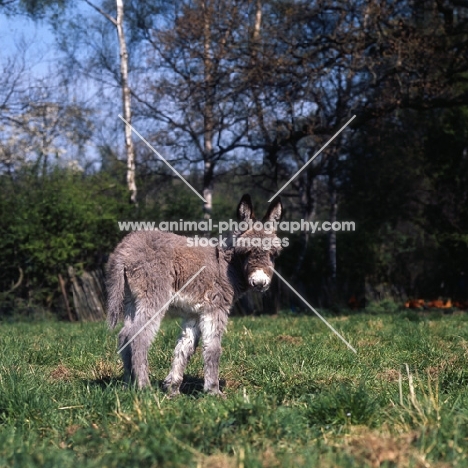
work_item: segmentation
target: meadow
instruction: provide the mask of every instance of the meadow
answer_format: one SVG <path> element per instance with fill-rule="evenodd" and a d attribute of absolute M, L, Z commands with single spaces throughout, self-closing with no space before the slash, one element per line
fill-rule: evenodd
<path fill-rule="evenodd" d="M 121 380 L 122 367 L 116 349 L 116 332 L 109 333 L 104 323 L 67 323 L 50 321 L 22 322 L 0 322 L 0 467 L 8 467 L 207 467 L 211 468 L 250 467 L 359 467 L 396 466 L 433 467 L 468 466 L 468 314 L 457 311 L 446 313 L 436 311 L 412 312 L 389 303 L 338 316 L 326 315 L 327 319 L 357 350 L 356 356 L 315 316 L 287 313 L 271 316 L 232 318 L 223 342 L 221 377 L 226 400 L 202 394 L 202 362 L 199 349 L 188 367 L 181 396 L 169 400 L 160 387 L 168 370 L 179 328 L 178 321 L 165 321 L 150 353 L 152 388 L 144 391 L 125 388 Z"/>

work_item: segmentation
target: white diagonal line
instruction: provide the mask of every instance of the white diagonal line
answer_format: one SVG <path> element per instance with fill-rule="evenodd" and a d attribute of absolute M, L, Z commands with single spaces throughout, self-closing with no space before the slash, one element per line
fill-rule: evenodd
<path fill-rule="evenodd" d="M 119 353 L 129 345 L 148 325 L 157 317 L 159 313 L 173 301 L 173 299 L 179 295 L 207 266 L 204 266 L 198 270 L 174 295 L 172 295 L 170 299 L 154 314 L 152 318 L 147 321 L 132 337 L 129 341 L 116 352 Z"/>
<path fill-rule="evenodd" d="M 273 267 L 270 267 L 283 282 L 302 300 L 320 319 L 348 346 L 349 350 L 350 348 L 354 353 L 358 354 L 357 353 L 356 349 L 349 344 L 338 331 L 333 328 L 311 305 L 284 279 Z"/>
<path fill-rule="evenodd" d="M 316 153 L 315 153 L 313 157 L 286 182 L 268 201 L 271 202 L 279 193 L 283 191 L 285 187 L 291 183 L 315 158 L 338 136 L 351 122 L 357 115 L 353 115 L 349 121 L 335 133 L 321 149 Z"/>
<path fill-rule="evenodd" d="M 205 203 L 208 203 L 186 179 L 164 158 L 143 136 L 130 124 L 118 113 L 118 116 L 125 124 L 129 126 L 132 131 L 156 154 L 183 182 Z"/>

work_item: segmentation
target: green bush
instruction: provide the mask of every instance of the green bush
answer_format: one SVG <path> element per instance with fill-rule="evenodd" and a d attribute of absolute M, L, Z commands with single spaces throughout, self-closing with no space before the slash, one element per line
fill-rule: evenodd
<path fill-rule="evenodd" d="M 80 172 L 56 167 L 45 173 L 40 174 L 36 166 L 29 166 L 13 176 L 3 174 L 0 178 L 3 190 L 0 194 L 0 291 L 2 313 L 25 304 L 29 308 L 54 307 L 59 296 L 58 274 L 66 275 L 68 266 L 72 265 L 79 270 L 94 268 L 101 265 L 122 234 L 118 230 L 117 220 L 128 219 L 132 215 L 125 187 L 108 175 L 101 173 L 86 176 Z M 21 286 L 10 295 L 5 294 L 19 274 L 20 269 L 25 273 Z"/>

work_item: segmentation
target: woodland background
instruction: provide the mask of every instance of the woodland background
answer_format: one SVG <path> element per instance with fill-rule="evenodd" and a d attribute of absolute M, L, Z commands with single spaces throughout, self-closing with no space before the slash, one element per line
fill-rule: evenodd
<path fill-rule="evenodd" d="M 39 36 L 30 42 L 18 35 L 14 47 L 0 49 L 0 318 L 18 314 L 32 316 L 46 312 L 70 320 L 79 319 L 73 280 L 89 273 L 99 284 L 107 257 L 122 236 L 116 222 L 126 220 L 231 219 L 242 193 L 251 193 L 259 213 L 267 208 L 266 201 L 329 140 L 351 116 L 357 115 L 352 124 L 281 193 L 288 220 L 355 220 L 356 232 L 288 235 L 291 242 L 278 261 L 278 269 L 312 304 L 332 308 L 348 303 L 362 307 L 369 301 L 448 298 L 466 305 L 468 289 L 468 0 L 354 0 L 293 1 L 285 0 L 102 1 L 0 0 L 0 16 L 46 26 L 54 38 L 53 47 L 45 52 Z M 256 296 L 245 299 L 241 311 L 274 312 L 283 307 L 295 310 L 301 305 L 277 283 L 263 301 Z M 130 135 L 117 114 L 122 114 L 209 201 L 204 205 L 140 139 Z"/>

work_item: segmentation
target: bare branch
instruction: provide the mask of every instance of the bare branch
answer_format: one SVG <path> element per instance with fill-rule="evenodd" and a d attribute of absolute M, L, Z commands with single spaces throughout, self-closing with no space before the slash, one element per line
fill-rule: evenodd
<path fill-rule="evenodd" d="M 117 20 L 111 16 L 99 7 L 93 3 L 88 0 L 84 0 L 85 2 L 103 16 L 115 26 L 117 27 Z"/>

